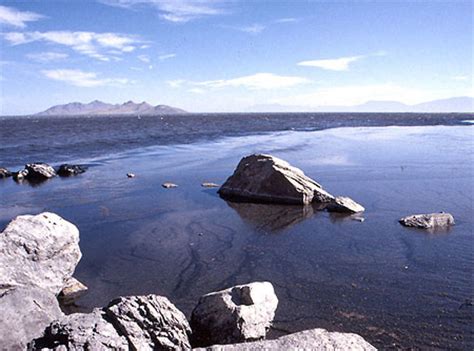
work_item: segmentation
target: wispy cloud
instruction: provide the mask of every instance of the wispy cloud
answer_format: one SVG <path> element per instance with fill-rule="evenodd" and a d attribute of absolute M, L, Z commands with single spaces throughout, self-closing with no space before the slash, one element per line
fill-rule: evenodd
<path fill-rule="evenodd" d="M 223 25 L 220 27 L 225 28 L 226 28 L 242 32 L 252 34 L 258 34 L 265 30 L 266 26 L 258 23 L 246 26 L 237 26 Z"/>
<path fill-rule="evenodd" d="M 215 0 L 101 0 L 101 2 L 108 5 L 126 8 L 132 8 L 138 6 L 151 6 L 157 9 L 160 14 L 160 18 L 175 23 L 183 23 L 200 18 L 210 16 L 220 15 L 226 13 L 222 7 L 222 6 L 225 1 Z"/>
<path fill-rule="evenodd" d="M 322 59 L 303 61 L 299 62 L 298 65 L 303 66 L 317 67 L 322 69 L 336 71 L 345 71 L 349 70 L 349 67 L 351 63 L 373 56 L 385 56 L 387 52 L 383 51 L 379 51 L 371 54 L 343 57 L 331 59 Z"/>
<path fill-rule="evenodd" d="M 197 87 L 200 89 L 206 88 L 213 89 L 230 87 L 233 88 L 242 88 L 250 90 L 266 90 L 287 88 L 303 84 L 306 84 L 312 82 L 308 79 L 303 77 L 293 76 L 283 76 L 270 73 L 255 73 L 257 74 L 230 79 L 226 79 L 202 81 L 176 80 L 167 81 L 168 85 L 174 88 L 178 88 L 184 85 L 193 87 Z"/>
<path fill-rule="evenodd" d="M 286 18 L 281 18 L 274 21 L 274 23 L 292 23 L 297 22 L 301 19 L 290 17 Z"/>
<path fill-rule="evenodd" d="M 459 75 L 451 77 L 452 80 L 461 81 L 468 81 L 470 77 L 467 75 Z"/>
<path fill-rule="evenodd" d="M 200 88 L 192 88 L 187 91 L 195 94 L 204 94 L 205 92 L 205 90 Z"/>
<path fill-rule="evenodd" d="M 20 11 L 14 8 L 0 5 L 0 24 L 8 25 L 20 28 L 26 28 L 27 22 L 31 22 L 39 20 L 46 17 L 45 16 L 32 12 L 28 12 Z"/>
<path fill-rule="evenodd" d="M 150 63 L 151 61 L 150 57 L 147 55 L 140 55 L 136 57 L 141 61 L 145 63 Z"/>
<path fill-rule="evenodd" d="M 69 57 L 69 55 L 65 53 L 51 52 L 38 52 L 40 53 L 35 53 L 27 54 L 26 56 L 31 60 L 43 63 L 59 61 L 63 60 Z"/>
<path fill-rule="evenodd" d="M 94 87 L 110 85 L 114 85 L 114 86 L 126 84 L 130 82 L 128 79 L 122 78 L 99 78 L 97 73 L 91 72 L 85 72 L 81 70 L 73 69 L 57 69 L 55 70 L 43 70 L 42 72 L 44 76 L 50 79 L 59 81 L 64 82 L 71 85 L 79 87 Z"/>
<path fill-rule="evenodd" d="M 77 31 L 78 32 L 66 31 L 56 31 L 40 32 L 36 31 L 34 32 L 8 32 L 3 34 L 3 38 L 13 45 L 18 45 L 41 41 L 69 47 L 73 50 L 81 54 L 103 61 L 109 61 L 115 57 L 112 55 L 121 55 L 121 54 L 134 51 L 141 42 L 136 36 L 114 33 L 101 33 Z"/>
<path fill-rule="evenodd" d="M 176 57 L 176 54 L 172 53 L 170 54 L 166 54 L 158 56 L 158 58 L 161 62 L 162 61 L 172 58 Z"/>

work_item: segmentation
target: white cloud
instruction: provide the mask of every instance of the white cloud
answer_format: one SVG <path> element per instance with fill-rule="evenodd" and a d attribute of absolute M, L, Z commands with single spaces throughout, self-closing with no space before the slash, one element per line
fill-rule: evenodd
<path fill-rule="evenodd" d="M 182 86 L 182 85 L 186 83 L 186 80 L 181 79 L 178 79 L 174 80 L 169 80 L 165 82 L 172 88 L 178 88 Z"/>
<path fill-rule="evenodd" d="M 8 25 L 20 28 L 25 28 L 27 22 L 37 21 L 38 20 L 44 18 L 44 16 L 33 12 L 23 12 L 18 10 L 14 8 L 3 6 L 0 5 L 0 24 Z"/>
<path fill-rule="evenodd" d="M 58 61 L 64 60 L 65 59 L 69 57 L 69 55 L 64 53 L 52 52 L 42 52 L 38 53 L 34 53 L 26 55 L 31 60 L 43 63 Z"/>
<path fill-rule="evenodd" d="M 227 28 L 239 31 L 246 33 L 253 34 L 258 34 L 262 32 L 267 27 L 261 24 L 252 24 L 254 25 L 244 26 L 234 26 L 222 25 L 223 28 Z"/>
<path fill-rule="evenodd" d="M 159 12 L 161 18 L 167 21 L 178 23 L 182 23 L 199 18 L 218 15 L 225 13 L 225 12 L 219 5 L 224 1 L 212 0 L 102 0 L 101 2 L 108 5 L 129 8 L 142 5 L 155 7 Z"/>
<path fill-rule="evenodd" d="M 135 50 L 141 41 L 134 36 L 114 33 L 101 33 L 77 31 L 78 32 L 64 31 L 56 31 L 40 32 L 37 31 L 33 32 L 9 32 L 4 34 L 4 39 L 14 45 L 19 45 L 37 41 L 43 41 L 49 43 L 66 46 L 79 53 L 103 61 L 110 61 L 111 57 L 108 54 L 112 53 L 116 55 L 131 52 Z"/>
<path fill-rule="evenodd" d="M 467 81 L 471 78 L 467 75 L 457 75 L 459 76 L 455 76 L 451 77 L 452 80 L 461 81 Z"/>
<path fill-rule="evenodd" d="M 55 70 L 43 70 L 42 72 L 44 76 L 50 79 L 64 82 L 74 86 L 81 87 L 95 87 L 109 85 L 123 85 L 131 82 L 127 79 L 121 78 L 99 78 L 97 74 L 93 72 L 85 72 L 80 70 L 74 69 L 57 69 Z"/>
<path fill-rule="evenodd" d="M 158 56 L 159 60 L 161 61 L 176 57 L 176 54 L 172 53 L 170 54 L 166 54 Z"/>
<path fill-rule="evenodd" d="M 294 18 L 290 17 L 288 18 L 281 18 L 274 21 L 276 23 L 291 23 L 298 22 L 299 20 L 298 18 Z"/>
<path fill-rule="evenodd" d="M 339 71 L 345 71 L 349 69 L 349 64 L 356 61 L 366 57 L 366 56 L 362 55 L 357 56 L 344 57 L 333 59 L 312 60 L 299 62 L 298 65 L 303 66 L 307 66 L 316 67 L 328 70 Z"/>
<path fill-rule="evenodd" d="M 150 63 L 151 61 L 150 57 L 147 55 L 140 55 L 136 57 L 141 61 L 145 63 Z"/>
<path fill-rule="evenodd" d="M 192 88 L 187 91 L 193 93 L 198 94 L 204 94 L 205 92 L 205 90 L 200 88 Z"/>
<path fill-rule="evenodd" d="M 190 82 L 195 85 L 212 88 L 235 87 L 242 87 L 251 90 L 264 90 L 285 88 L 292 87 L 297 85 L 309 83 L 309 79 L 303 77 L 293 76 L 282 76 L 269 73 L 257 73 L 257 74 L 224 80 L 216 80 L 197 82 Z"/>
<path fill-rule="evenodd" d="M 407 104 L 414 104 L 439 98 L 444 95 L 438 94 L 428 91 L 405 87 L 390 83 L 385 84 L 363 85 L 355 85 L 334 87 L 322 88 L 310 93 L 276 99 L 270 102 L 284 105 L 309 107 L 328 106 L 350 106 L 362 104 L 368 101 L 398 101 Z"/>

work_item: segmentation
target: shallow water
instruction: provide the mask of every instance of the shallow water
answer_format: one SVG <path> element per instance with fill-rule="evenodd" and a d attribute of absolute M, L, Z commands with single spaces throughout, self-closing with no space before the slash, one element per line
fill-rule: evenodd
<path fill-rule="evenodd" d="M 473 349 L 473 226 L 474 126 L 407 126 L 403 127 L 355 127 L 308 131 L 276 131 L 257 134 L 198 139 L 188 143 L 149 146 L 109 155 L 70 153 L 91 166 L 85 174 L 71 178 L 56 178 L 34 187 L 9 180 L 0 181 L 0 227 L 19 214 L 52 211 L 75 223 L 80 229 L 83 256 L 75 275 L 91 289 L 79 302 L 79 311 L 103 305 L 118 295 L 157 293 L 167 296 L 189 316 L 200 295 L 236 284 L 265 279 L 273 283 L 280 301 L 272 335 L 318 327 L 360 334 L 380 348 L 396 347 Z M 309 207 L 232 203 L 219 199 L 215 189 L 204 189 L 199 185 L 205 181 L 221 183 L 231 174 L 241 157 L 254 152 L 264 152 L 280 157 L 301 168 L 333 194 L 350 196 L 366 207 L 365 221 L 361 223 L 344 216 L 335 215 Z M 425 213 L 446 210 L 454 215 L 457 224 L 449 230 L 431 232 L 405 228 L 396 223 L 399 217 L 414 213 Z M 165 180 L 180 184 L 177 189 L 162 189 L 161 185 Z M 127 172 L 136 173 L 136 178 L 126 179 Z"/>

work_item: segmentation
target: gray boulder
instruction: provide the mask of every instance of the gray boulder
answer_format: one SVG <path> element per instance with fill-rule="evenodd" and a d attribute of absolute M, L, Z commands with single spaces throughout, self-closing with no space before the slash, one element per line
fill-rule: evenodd
<path fill-rule="evenodd" d="M 81 313 L 77 313 L 62 317 L 62 318 L 53 322 L 44 330 L 44 334 L 40 337 L 32 341 L 29 346 L 29 350 L 43 350 L 47 349 L 54 350 L 125 350 L 129 350 L 129 346 L 126 338 L 118 333 L 112 324 L 108 321 L 104 311 L 100 309 L 94 309 L 92 313 L 85 314 Z"/>
<path fill-rule="evenodd" d="M 203 346 L 215 344 L 226 344 L 259 339 L 264 337 L 273 320 L 278 303 L 272 284 L 268 282 L 256 282 L 237 286 L 224 290 L 207 294 L 201 297 L 198 304 L 192 312 L 191 325 L 193 332 L 193 340 L 197 346 Z"/>
<path fill-rule="evenodd" d="M 66 282 L 63 288 L 59 294 L 58 298 L 63 305 L 68 305 L 73 304 L 76 300 L 82 296 L 87 293 L 88 289 L 85 285 L 75 278 L 71 276 Z"/>
<path fill-rule="evenodd" d="M 269 340 L 229 345 L 215 345 L 210 347 L 194 350 L 252 350 L 311 350 L 332 351 L 336 350 L 369 351 L 374 351 L 377 349 L 363 339 L 360 335 L 349 333 L 329 332 L 324 329 L 313 329 L 284 336 L 274 340 Z"/>
<path fill-rule="evenodd" d="M 45 212 L 35 216 L 29 215 L 19 216 L 9 223 L 5 230 L 0 235 L 0 284 L 4 286 L 22 286 L 34 288 L 38 287 L 57 295 L 62 289 L 67 281 L 72 275 L 77 264 L 82 256 L 79 246 L 79 231 L 74 225 L 66 221 L 56 214 Z"/>
<path fill-rule="evenodd" d="M 403 225 L 409 227 L 414 227 L 418 228 L 427 229 L 438 227 L 447 227 L 455 224 L 454 218 L 451 214 L 442 212 L 441 213 L 421 214 L 416 215 L 412 215 L 402 218 L 398 221 Z"/>
<path fill-rule="evenodd" d="M 51 178 L 57 176 L 56 172 L 53 167 L 45 163 L 30 163 L 32 164 L 27 164 L 26 163 L 25 168 L 28 172 L 27 177 L 27 179 L 34 179 L 41 180 Z"/>
<path fill-rule="evenodd" d="M 329 212 L 353 213 L 357 213 L 365 211 L 364 207 L 353 200 L 351 198 L 347 197 L 338 196 L 326 207 Z"/>
<path fill-rule="evenodd" d="M 119 331 L 122 334 L 127 338 L 131 349 L 136 350 L 178 350 L 191 348 L 189 337 L 191 334 L 191 329 L 185 315 L 180 311 L 165 297 L 154 295 L 149 295 L 145 296 L 139 296 L 121 297 L 114 300 L 104 309 L 109 319 Z"/>
<path fill-rule="evenodd" d="M 60 165 L 58 170 L 57 173 L 59 176 L 65 177 L 77 175 L 83 173 L 87 170 L 87 167 L 78 165 L 63 164 L 61 165 Z"/>
<path fill-rule="evenodd" d="M 0 168 L 0 179 L 5 178 L 12 176 L 12 174 L 8 169 L 1 167 Z"/>
<path fill-rule="evenodd" d="M 308 177 L 299 169 L 278 158 L 269 155 L 255 154 L 242 158 L 232 176 L 231 175 L 221 187 L 218 192 L 223 197 L 240 199 L 252 201 L 277 203 L 296 204 L 308 204 L 312 202 L 330 202 L 335 198 L 323 189 L 320 184 Z"/>
<path fill-rule="evenodd" d="M 0 322 L 0 349 L 5 350 L 17 350 L 24 349 L 29 341 L 41 334 L 46 326 L 53 320 L 61 317 L 62 314 L 55 296 L 48 291 L 39 288 L 23 287 L 20 286 L 16 287 L 2 288 L 0 291 L 0 309 L 1 313 Z"/>

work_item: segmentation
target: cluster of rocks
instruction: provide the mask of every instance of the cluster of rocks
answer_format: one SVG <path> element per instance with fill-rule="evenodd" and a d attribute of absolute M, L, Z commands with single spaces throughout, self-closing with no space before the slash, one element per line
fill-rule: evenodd
<path fill-rule="evenodd" d="M 336 346 L 341 349 L 376 350 L 359 335 L 342 333 L 331 333 L 323 329 L 316 329 L 285 336 L 275 340 L 263 340 L 272 323 L 278 303 L 272 284 L 268 282 L 257 282 L 236 286 L 202 296 L 192 313 L 190 324 L 186 318 L 166 297 L 154 295 L 120 297 L 111 301 L 106 307 L 94 309 L 91 313 L 62 314 L 58 301 L 58 294 L 73 300 L 84 286 L 71 276 L 81 256 L 79 245 L 79 232 L 75 226 L 53 213 L 42 213 L 35 216 L 20 216 L 13 220 L 0 235 L 0 307 L 2 311 L 0 322 L 0 337 L 3 349 L 54 350 L 173 350 L 190 349 L 195 346 L 213 349 L 238 349 L 311 348 L 318 347 L 332 349 Z"/>
<path fill-rule="evenodd" d="M 32 181 L 42 181 L 58 176 L 65 177 L 77 175 L 85 172 L 87 168 L 85 166 L 65 164 L 60 165 L 56 170 L 48 164 L 44 163 L 30 163 L 25 165 L 24 169 L 20 170 L 16 172 L 11 172 L 5 168 L 0 168 L 0 178 L 5 178 L 12 177 L 16 181 L 21 181 L 25 180 Z"/>

